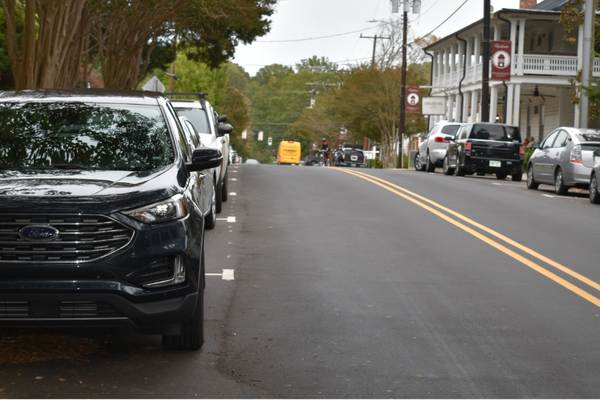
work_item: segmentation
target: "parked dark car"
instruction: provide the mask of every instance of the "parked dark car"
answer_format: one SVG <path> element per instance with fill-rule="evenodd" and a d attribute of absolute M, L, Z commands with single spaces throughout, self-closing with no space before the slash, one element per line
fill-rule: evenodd
<path fill-rule="evenodd" d="M 306 155 L 302 161 L 304 165 L 309 166 L 314 166 L 320 163 L 322 159 L 323 158 L 319 155 L 312 155 L 309 153 L 310 154 Z M 318 152 L 315 154 L 319 154 Z"/>
<path fill-rule="evenodd" d="M 480 175 L 495 174 L 497 179 L 504 180 L 510 174 L 513 181 L 522 181 L 524 149 L 518 127 L 510 125 L 494 123 L 470 123 L 462 126 L 454 137 L 450 141 L 443 164 L 444 174 L 449 175 L 463 176 L 467 174 L 476 174 Z"/>
<path fill-rule="evenodd" d="M 367 163 L 367 159 L 363 152 L 363 145 L 353 144 L 348 142 L 344 142 L 342 146 L 343 158 L 344 159 L 340 162 L 340 166 L 366 167 Z"/>
<path fill-rule="evenodd" d="M 141 333 L 161 335 L 167 349 L 197 349 L 203 345 L 204 217 L 209 212 L 211 200 L 205 198 L 202 171 L 220 166 L 222 154 L 216 149 L 189 147 L 174 109 L 161 93 L 147 92 L 83 89 L 79 90 L 44 90 L 0 93 L 0 327 L 131 327 Z"/>

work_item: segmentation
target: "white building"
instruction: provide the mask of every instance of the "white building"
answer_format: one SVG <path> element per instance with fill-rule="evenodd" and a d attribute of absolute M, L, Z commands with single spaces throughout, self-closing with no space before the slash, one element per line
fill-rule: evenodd
<path fill-rule="evenodd" d="M 579 126 L 579 108 L 571 103 L 574 91 L 569 80 L 574 78 L 582 68 L 583 58 L 583 26 L 568 35 L 576 40 L 572 43 L 564 39 L 566 31 L 563 25 L 559 22 L 562 9 L 567 0 L 545 0 L 536 5 L 536 0 L 521 0 L 520 9 L 503 9 L 492 13 L 490 25 L 490 40 L 510 40 L 512 44 L 512 70 L 509 82 L 490 81 L 490 122 L 504 122 L 519 126 L 522 138 L 532 136 L 539 142 L 558 126 Z M 433 55 L 431 96 L 446 96 L 447 112 L 445 116 L 432 116 L 430 124 L 445 119 L 452 121 L 480 121 L 480 110 L 482 79 L 482 41 L 483 19 L 426 47 L 426 51 Z M 594 59 L 592 74 L 594 78 L 600 78 L 600 58 Z M 598 118 L 589 124 L 590 128 L 600 128 L 600 122 Z M 481 12 L 482 6 L 473 12 Z"/>

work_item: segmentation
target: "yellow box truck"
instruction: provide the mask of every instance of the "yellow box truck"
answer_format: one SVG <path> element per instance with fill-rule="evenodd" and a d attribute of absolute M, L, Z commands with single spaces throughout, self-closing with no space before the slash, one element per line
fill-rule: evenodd
<path fill-rule="evenodd" d="M 299 165 L 301 157 L 301 145 L 299 142 L 289 141 L 282 141 L 279 145 L 277 156 L 277 164 L 295 164 Z"/>

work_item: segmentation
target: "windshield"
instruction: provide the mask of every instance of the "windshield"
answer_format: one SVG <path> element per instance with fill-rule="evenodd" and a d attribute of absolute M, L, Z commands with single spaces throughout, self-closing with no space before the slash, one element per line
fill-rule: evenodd
<path fill-rule="evenodd" d="M 475 139 L 486 139 L 490 140 L 511 141 L 521 141 L 520 133 L 517 127 L 499 125 L 491 124 L 484 124 L 486 125 L 475 124 L 471 133 L 470 138 Z"/>
<path fill-rule="evenodd" d="M 183 116 L 189 119 L 192 123 L 198 132 L 202 134 L 211 134 L 209 127 L 206 113 L 204 109 L 200 108 L 192 108 L 178 107 L 174 107 L 178 115 Z"/>
<path fill-rule="evenodd" d="M 42 102 L 38 103 L 0 103 L 0 169 L 25 168 L 56 168 L 122 170 L 148 170 L 164 166 L 173 162 L 174 154 L 170 138 L 160 108 L 131 105 L 88 104 L 75 102 L 61 103 Z"/>

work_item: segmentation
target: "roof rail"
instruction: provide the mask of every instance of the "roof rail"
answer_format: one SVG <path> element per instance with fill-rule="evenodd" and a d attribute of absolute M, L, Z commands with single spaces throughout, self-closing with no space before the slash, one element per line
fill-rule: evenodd
<path fill-rule="evenodd" d="M 207 99 L 205 98 L 208 94 L 209 93 L 201 92 L 172 92 L 170 93 L 163 93 L 164 95 L 175 96 L 175 95 L 180 96 L 197 96 L 205 100 Z"/>

